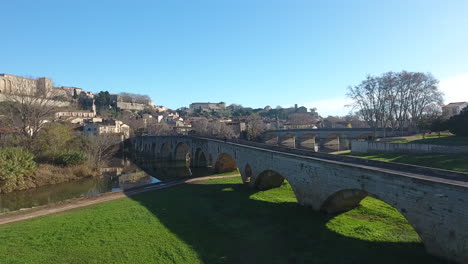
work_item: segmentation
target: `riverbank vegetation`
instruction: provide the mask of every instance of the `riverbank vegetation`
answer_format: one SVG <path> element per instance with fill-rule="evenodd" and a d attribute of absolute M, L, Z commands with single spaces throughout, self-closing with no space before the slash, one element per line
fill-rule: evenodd
<path fill-rule="evenodd" d="M 419 154 L 388 153 L 373 153 L 375 154 L 367 153 L 362 154 L 360 153 L 354 153 L 350 152 L 343 155 L 367 159 L 383 161 L 388 162 L 394 162 L 406 164 L 422 166 L 468 173 L 468 154 L 449 154 L 441 153 Z"/>
<path fill-rule="evenodd" d="M 205 181 L 197 184 L 189 184 L 167 189 L 145 193 L 81 209 L 0 226 L 0 253 L 4 263 L 257 263 L 445 263 L 425 252 L 418 236 L 402 215 L 388 205 L 373 198 L 366 198 L 358 208 L 339 215 L 327 215 L 299 205 L 289 184 L 285 183 L 281 187 L 266 191 L 256 191 L 245 185 L 237 177 Z"/>
<path fill-rule="evenodd" d="M 41 130 L 32 138 L 19 135 L 12 136 L 2 140 L 0 148 L 0 193 L 4 193 L 32 188 L 50 184 L 54 184 L 99 175 L 100 167 L 115 153 L 118 148 L 118 143 L 115 138 L 84 137 L 79 131 L 74 131 L 72 127 L 66 124 L 54 123 L 50 123 L 43 126 Z"/>

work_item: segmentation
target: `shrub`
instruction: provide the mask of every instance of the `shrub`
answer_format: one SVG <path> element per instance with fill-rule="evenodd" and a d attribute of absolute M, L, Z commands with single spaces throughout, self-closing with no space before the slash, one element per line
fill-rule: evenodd
<path fill-rule="evenodd" d="M 33 174 L 36 168 L 36 164 L 34 161 L 34 155 L 31 153 L 21 148 L 11 147 L 0 149 L 0 193 L 4 193 L 16 190 L 24 189 L 26 185 L 29 180 L 28 178 Z"/>
<path fill-rule="evenodd" d="M 54 162 L 55 164 L 65 166 L 69 166 L 80 165 L 86 162 L 86 157 L 85 153 L 77 151 L 67 151 L 59 154 L 55 157 Z"/>
<path fill-rule="evenodd" d="M 467 107 L 462 110 L 460 114 L 451 117 L 448 122 L 448 127 L 450 132 L 458 136 L 461 136 L 468 137 L 468 107 Z"/>

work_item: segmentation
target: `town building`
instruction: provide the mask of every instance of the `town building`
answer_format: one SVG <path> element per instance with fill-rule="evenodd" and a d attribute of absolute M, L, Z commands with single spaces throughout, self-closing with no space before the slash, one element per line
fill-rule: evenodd
<path fill-rule="evenodd" d="M 192 111 L 200 110 L 203 111 L 214 111 L 223 110 L 227 107 L 226 106 L 224 102 L 216 103 L 202 103 L 198 102 L 200 103 L 194 103 L 190 104 L 189 109 Z"/>
<path fill-rule="evenodd" d="M 122 136 L 122 140 L 130 138 L 130 127 L 121 121 L 115 120 L 104 120 L 103 122 L 86 124 L 83 128 L 83 134 L 87 136 L 93 135 L 96 136 L 103 136 L 115 135 Z"/>
<path fill-rule="evenodd" d="M 117 109 L 124 110 L 134 110 L 141 111 L 145 109 L 146 108 L 151 107 L 151 109 L 154 105 L 153 101 L 149 100 L 137 100 L 133 98 L 128 98 L 125 96 L 123 96 L 115 94 L 111 94 L 111 104 L 117 108 Z"/>
<path fill-rule="evenodd" d="M 96 114 L 94 111 L 86 110 L 69 110 L 67 111 L 62 111 L 55 113 L 55 117 L 58 119 L 71 118 L 79 117 L 84 118 L 92 118 L 96 116 Z"/>
<path fill-rule="evenodd" d="M 455 103 L 450 103 L 442 107 L 443 114 L 445 117 L 449 117 L 460 114 L 461 111 L 466 107 L 468 107 L 468 102 L 453 102 Z"/>

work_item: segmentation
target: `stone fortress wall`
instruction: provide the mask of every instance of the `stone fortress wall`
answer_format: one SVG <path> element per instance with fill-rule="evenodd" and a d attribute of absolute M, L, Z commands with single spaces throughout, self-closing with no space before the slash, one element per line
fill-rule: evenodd
<path fill-rule="evenodd" d="M 6 74 L 0 74 L 0 93 L 11 94 L 23 93 L 32 94 L 36 92 L 43 91 L 43 92 L 52 90 L 53 88 L 51 79 L 43 77 L 42 78 L 34 79 L 22 77 Z"/>
<path fill-rule="evenodd" d="M 53 85 L 52 79 L 43 77 L 35 79 L 23 77 L 7 74 L 0 74 L 0 102 L 7 101 L 18 100 L 18 97 L 21 95 L 32 98 L 42 96 L 46 96 L 47 98 L 59 96 L 65 99 L 61 99 L 51 98 L 50 101 L 60 106 L 68 106 L 70 103 L 66 98 L 70 97 L 64 89 L 54 88 Z"/>

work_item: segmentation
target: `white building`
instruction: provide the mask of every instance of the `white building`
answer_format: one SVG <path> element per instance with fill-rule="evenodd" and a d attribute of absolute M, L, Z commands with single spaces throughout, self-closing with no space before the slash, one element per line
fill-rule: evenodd
<path fill-rule="evenodd" d="M 130 136 L 130 127 L 122 122 L 123 121 L 113 120 L 106 120 L 106 121 L 98 123 L 93 123 L 87 124 L 83 127 L 83 131 L 84 135 L 88 136 L 91 135 L 97 136 L 106 135 L 119 135 L 123 136 L 123 139 L 128 139 Z"/>
<path fill-rule="evenodd" d="M 444 116 L 449 117 L 460 114 L 461 111 L 466 107 L 468 107 L 468 102 L 453 102 L 455 103 L 450 103 L 447 105 L 442 107 L 443 113 Z"/>

